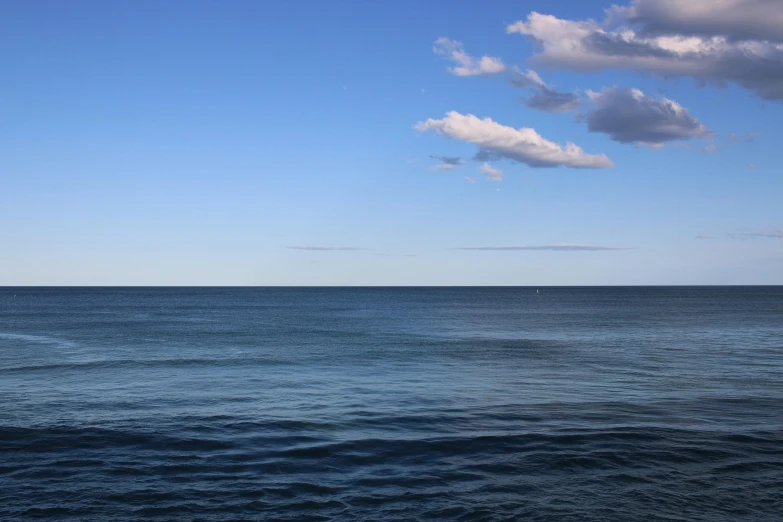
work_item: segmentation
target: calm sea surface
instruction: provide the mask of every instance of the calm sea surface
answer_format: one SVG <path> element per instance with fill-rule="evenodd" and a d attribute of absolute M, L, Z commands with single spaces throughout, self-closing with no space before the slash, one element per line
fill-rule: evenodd
<path fill-rule="evenodd" d="M 783 520 L 783 287 L 665 288 L 542 288 L 539 296 L 530 288 L 160 289 L 0 288 L 0 520 L 381 520 Z"/>

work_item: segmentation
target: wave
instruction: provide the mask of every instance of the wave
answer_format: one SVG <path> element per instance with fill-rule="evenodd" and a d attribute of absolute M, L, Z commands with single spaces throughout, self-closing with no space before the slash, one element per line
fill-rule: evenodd
<path fill-rule="evenodd" d="M 717 520 L 743 518 L 774 519 L 783 496 L 783 432 L 720 433 L 678 429 L 640 429 L 620 426 L 599 430 L 559 430 L 488 435 L 463 434 L 444 437 L 335 439 L 335 434 L 297 438 L 298 423 L 260 422 L 234 425 L 234 430 L 211 429 L 209 437 L 189 435 L 194 426 L 133 430 L 67 427 L 0 428 L 0 484 L 0 518 L 13 519 L 42 515 L 125 520 L 156 517 L 219 520 L 275 517 L 282 520 L 339 519 L 350 520 L 443 519 L 497 520 L 522 518 L 535 520 L 600 519 Z M 217 428 L 217 418 L 200 424 Z M 225 425 L 233 419 L 219 417 Z"/>
<path fill-rule="evenodd" d="M 6 333 L 0 332 L 0 340 L 5 339 L 15 341 L 19 341 L 31 343 L 53 345 L 65 348 L 72 348 L 78 344 L 70 340 L 54 337 L 45 336 L 22 334 Z"/>
<path fill-rule="evenodd" d="M 280 419 L 254 422 L 240 421 L 231 416 L 216 416 L 197 424 L 185 424 L 152 430 L 134 430 L 63 426 L 43 427 L 0 427 L 0 451 L 53 452 L 82 448 L 105 449 L 135 446 L 166 452 L 235 449 L 245 447 L 259 455 L 304 459 L 318 459 L 345 456 L 351 458 L 362 455 L 391 456 L 470 454 L 475 451 L 490 454 L 504 455 L 516 452 L 535 452 L 543 450 L 568 456 L 570 451 L 581 451 L 580 456 L 620 453 L 641 454 L 648 450 L 661 450 L 696 460 L 714 461 L 744 455 L 750 450 L 769 456 L 783 457 L 783 431 L 761 431 L 746 433 L 730 433 L 691 429 L 616 426 L 604 429 L 558 429 L 490 434 L 467 432 L 463 435 L 428 437 L 361 438 L 334 440 L 333 424 Z M 190 433 L 199 430 L 209 431 L 213 437 L 195 437 Z M 303 430 L 310 434 L 322 432 L 320 436 L 304 436 Z M 667 459 L 667 453 L 657 453 L 658 458 Z M 265 446 L 264 451 L 257 453 L 258 445 Z"/>
<path fill-rule="evenodd" d="M 269 365 L 296 364 L 289 361 L 282 361 L 278 359 L 253 357 L 255 358 L 177 358 L 155 359 L 107 359 L 88 361 L 81 361 L 26 365 L 20 366 L 0 367 L 0 373 L 32 372 L 43 371 L 79 371 L 95 369 L 148 368 L 165 368 L 204 367 L 212 368 L 230 366 Z"/>

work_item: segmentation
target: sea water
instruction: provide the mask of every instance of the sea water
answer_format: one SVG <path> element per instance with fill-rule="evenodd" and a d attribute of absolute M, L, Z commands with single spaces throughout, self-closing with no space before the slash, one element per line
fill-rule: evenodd
<path fill-rule="evenodd" d="M 644 288 L 542 288 L 537 296 L 535 288 L 0 288 L 0 520 L 492 520 L 780 520 L 783 516 L 783 287 L 648 287 Z"/>

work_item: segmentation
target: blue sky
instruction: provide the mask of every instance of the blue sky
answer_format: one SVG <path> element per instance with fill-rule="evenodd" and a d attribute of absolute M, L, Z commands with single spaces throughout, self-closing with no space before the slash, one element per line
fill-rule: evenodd
<path fill-rule="evenodd" d="M 783 36 L 768 21 L 783 15 L 775 5 L 754 12 L 758 0 L 730 0 L 725 10 L 679 12 L 673 0 L 626 1 L 607 21 L 605 1 L 389 2 L 120 2 L 35 0 L 0 5 L 0 60 L 3 70 L 0 107 L 0 285 L 478 285 L 783 284 L 783 180 L 781 176 Z M 556 93 L 572 104 L 544 111 L 523 100 Z M 582 150 L 568 153 L 567 142 Z"/>

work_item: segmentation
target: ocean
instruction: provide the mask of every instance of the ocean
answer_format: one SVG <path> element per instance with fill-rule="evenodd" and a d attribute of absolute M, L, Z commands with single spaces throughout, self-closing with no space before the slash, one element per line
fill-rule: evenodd
<path fill-rule="evenodd" d="M 783 519 L 783 287 L 670 287 L 540 288 L 417 288 L 4 288 L 0 288 L 0 520 L 226 521 L 231 520 L 341 521 L 486 520 L 576 521 L 641 520 L 767 521 Z"/>

